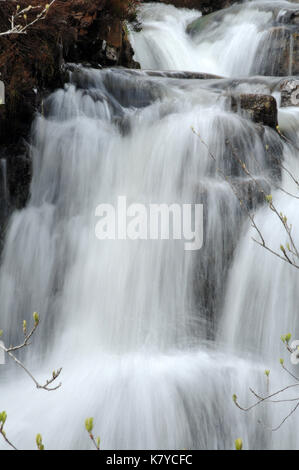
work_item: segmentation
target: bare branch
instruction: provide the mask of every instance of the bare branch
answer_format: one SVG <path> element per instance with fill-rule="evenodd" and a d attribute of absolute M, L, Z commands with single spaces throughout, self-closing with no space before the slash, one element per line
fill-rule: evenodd
<path fill-rule="evenodd" d="M 35 384 L 37 389 L 42 389 L 48 391 L 54 391 L 61 387 L 61 383 L 54 387 L 49 387 L 59 376 L 63 368 L 58 369 L 57 371 L 53 371 L 51 379 L 47 380 L 44 385 L 41 385 L 33 375 L 26 367 L 14 354 L 14 352 L 22 349 L 26 347 L 30 344 L 29 341 L 34 334 L 39 324 L 39 318 L 38 314 L 34 313 L 34 317 L 35 321 L 34 326 L 28 335 L 26 332 L 26 326 L 25 329 L 25 338 L 23 343 L 17 346 L 8 348 L 0 342 L 0 348 L 12 358 L 18 366 L 22 368 Z"/>
<path fill-rule="evenodd" d="M 267 195 L 258 181 L 251 173 L 244 162 L 239 158 L 230 142 L 227 139 L 226 143 L 230 146 L 234 158 L 239 164 L 243 171 L 255 184 L 268 202 L 269 207 L 275 214 L 278 218 L 286 231 L 290 243 L 287 244 L 287 248 L 290 254 L 294 256 L 294 259 L 291 259 L 283 245 L 280 246 L 281 254 L 268 246 L 260 230 L 255 221 L 254 216 L 250 211 L 244 201 L 239 195 L 231 180 L 231 178 L 227 175 L 217 166 L 216 170 L 230 186 L 238 200 L 242 208 L 246 211 L 247 215 L 251 222 L 252 226 L 258 234 L 260 241 L 252 238 L 253 241 L 275 256 L 299 270 L 299 263 L 295 259 L 299 259 L 299 251 L 297 248 L 291 233 L 292 229 L 292 226 L 288 224 L 286 216 L 279 212 L 273 203 L 272 196 Z M 206 142 L 202 138 L 199 133 L 192 128 L 194 133 L 200 140 L 207 150 L 209 155 L 217 165 L 217 161 Z"/>
<path fill-rule="evenodd" d="M 237 399 L 234 399 L 234 402 L 239 409 L 243 411 L 247 412 L 251 410 L 256 407 L 263 402 L 264 402 L 275 396 L 276 396 L 288 390 L 299 386 L 299 383 L 297 383 L 285 387 L 282 389 L 278 391 L 266 396 L 267 397 L 262 397 L 256 402 L 252 405 L 246 408 L 241 406 L 238 402 Z M 256 396 L 257 396 L 255 392 L 250 388 L 249 390 Z"/>
<path fill-rule="evenodd" d="M 8 439 L 4 430 L 3 429 L 3 424 L 0 428 L 0 433 L 4 439 L 7 444 L 14 450 L 18 450 L 12 442 Z"/>
<path fill-rule="evenodd" d="M 15 14 L 11 17 L 10 21 L 11 27 L 8 31 L 0 32 L 0 36 L 4 36 L 14 34 L 27 34 L 27 30 L 31 27 L 37 22 L 45 19 L 51 6 L 55 3 L 56 0 L 52 0 L 51 2 L 47 4 L 39 13 L 37 13 L 35 17 L 31 22 L 27 23 L 27 13 L 28 13 L 34 10 L 39 10 L 43 7 L 39 6 L 34 7 L 30 5 L 24 9 L 20 10 L 19 6 L 18 6 Z M 25 24 L 17 23 L 16 25 L 16 21 L 22 18 L 26 22 Z"/>
<path fill-rule="evenodd" d="M 299 406 L 299 401 L 294 408 L 291 411 L 281 422 L 277 427 L 271 428 L 268 427 L 263 424 L 261 420 L 258 421 L 258 423 L 263 425 L 265 427 L 273 432 L 274 432 L 280 429 L 283 425 L 296 411 Z"/>

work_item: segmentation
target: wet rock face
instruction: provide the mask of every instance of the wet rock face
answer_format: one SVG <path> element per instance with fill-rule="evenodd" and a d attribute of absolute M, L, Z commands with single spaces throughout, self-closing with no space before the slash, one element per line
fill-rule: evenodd
<path fill-rule="evenodd" d="M 221 79 L 222 77 L 212 74 L 196 72 L 184 71 L 154 71 L 148 70 L 147 73 L 148 76 L 165 77 L 169 78 L 186 79 L 200 79 L 204 80 L 215 79 Z"/>
<path fill-rule="evenodd" d="M 81 37 L 78 42 L 75 41 L 65 54 L 64 59 L 67 62 L 87 62 L 95 67 L 100 66 L 122 66 L 128 68 L 140 68 L 140 64 L 133 60 L 134 52 L 129 41 L 126 26 L 124 22 L 118 18 L 103 17 L 99 19 L 87 33 Z"/>
<path fill-rule="evenodd" d="M 287 9 L 276 10 L 275 12 L 273 24 L 268 30 L 265 35 L 264 41 L 261 45 L 259 53 L 260 57 L 256 59 L 256 68 L 254 72 L 265 75 L 279 76 L 294 75 L 299 74 L 299 10 Z"/>
<path fill-rule="evenodd" d="M 208 14 L 228 7 L 236 3 L 236 0 L 145 0 L 145 2 L 155 2 L 160 3 L 171 4 L 177 7 L 182 7 L 187 8 L 196 9 L 200 10 L 203 14 Z"/>
<path fill-rule="evenodd" d="M 232 95 L 231 100 L 232 111 L 237 111 L 239 107 L 239 109 L 244 110 L 250 119 L 254 122 L 276 129 L 278 124 L 277 113 L 277 105 L 276 101 L 274 97 L 270 95 L 252 94 L 241 94 L 237 95 Z"/>
<path fill-rule="evenodd" d="M 293 75 L 299 74 L 299 23 L 297 27 L 293 27 L 281 25 L 272 27 L 265 36 L 264 42 L 261 46 L 259 53 L 259 57 L 256 61 L 256 68 L 254 72 L 266 75 L 278 76 Z"/>

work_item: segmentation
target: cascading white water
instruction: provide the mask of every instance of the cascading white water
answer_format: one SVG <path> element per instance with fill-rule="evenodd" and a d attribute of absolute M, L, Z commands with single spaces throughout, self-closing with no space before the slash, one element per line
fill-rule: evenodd
<path fill-rule="evenodd" d="M 143 68 L 149 69 L 198 71 L 226 76 L 248 76 L 254 64 L 258 50 L 265 33 L 262 27 L 272 22 L 272 11 L 263 11 L 250 3 L 242 8 L 237 6 L 213 14 L 214 20 L 206 24 L 204 17 L 196 35 L 190 35 L 187 31 L 187 26 L 198 18 L 199 14 L 194 10 L 175 9 L 175 7 L 162 4 L 158 5 L 153 8 L 152 4 L 148 4 L 143 7 L 141 17 L 143 28 L 141 34 L 134 34 L 133 44 L 137 59 L 142 63 Z"/>
<path fill-rule="evenodd" d="M 141 17 L 143 28 L 141 34 L 133 34 L 133 45 L 136 52 L 136 59 L 142 63 L 144 69 L 176 70 L 197 71 L 225 76 L 235 76 L 239 77 L 262 73 L 267 64 L 268 69 L 274 68 L 278 59 L 276 50 L 271 50 L 272 31 L 275 32 L 280 11 L 296 9 L 296 4 L 278 0 L 273 1 L 257 0 L 240 5 L 236 4 L 229 8 L 214 13 L 198 20 L 199 14 L 194 10 L 177 9 L 172 6 L 161 4 L 157 5 L 147 4 L 142 8 Z"/>
<path fill-rule="evenodd" d="M 250 448 L 291 447 L 296 445 L 296 436 L 286 432 L 276 440 L 262 427 L 256 424 L 258 414 L 270 422 L 266 409 L 256 411 L 257 415 L 242 414 L 232 403 L 231 396 L 235 392 L 246 401 L 249 385 L 263 389 L 264 349 L 275 340 L 276 331 L 264 331 L 261 341 L 257 340 L 262 330 L 254 304 L 240 312 L 239 306 L 246 304 L 246 286 L 235 296 L 234 268 L 253 262 L 257 247 L 250 245 L 251 259 L 242 261 L 247 245 L 240 246 L 226 294 L 226 310 L 217 337 L 216 332 L 223 302 L 229 260 L 240 236 L 242 217 L 239 204 L 230 187 L 217 174 L 212 160 L 191 127 L 195 127 L 218 159 L 217 165 L 243 183 L 240 170 L 227 151 L 226 138 L 236 139 L 248 166 L 254 174 L 268 175 L 269 165 L 265 152 L 265 142 L 279 140 L 274 131 L 266 128 L 264 136 L 248 118 L 230 112 L 229 100 L 214 81 L 182 80 L 123 70 L 98 71 L 76 67 L 71 75 L 71 83 L 51 96 L 45 105 L 45 117 L 39 116 L 34 125 L 32 153 L 34 167 L 30 201 L 26 209 L 13 215 L 7 237 L 0 274 L 1 324 L 7 335 L 16 340 L 24 319 L 29 321 L 33 311 L 39 311 L 42 321 L 38 335 L 24 358 L 38 377 L 46 377 L 53 367 L 63 366 L 63 388 L 50 394 L 34 390 L 22 371 L 9 369 L 1 379 L 1 407 L 8 412 L 7 432 L 19 447 L 33 448 L 35 433 L 42 432 L 46 448 L 87 448 L 89 444 L 83 429 L 84 418 L 92 415 L 104 449 L 181 448 L 219 449 L 232 448 L 235 437 L 241 436 Z M 119 195 L 126 195 L 128 202 L 153 203 L 205 203 L 205 242 L 201 252 L 185 252 L 181 241 L 99 241 L 95 236 L 95 208 L 101 203 L 115 203 Z M 168 6 L 148 4 L 143 8 L 144 31 L 133 36 L 137 57 L 144 68 L 180 69 L 229 74 L 239 67 L 240 75 L 246 75 L 239 62 L 241 53 L 232 48 L 229 57 L 219 58 L 219 44 L 210 44 L 208 48 L 192 45 L 187 56 L 188 40 L 183 29 L 198 15 Z M 237 35 L 248 28 L 248 16 L 241 12 L 237 16 L 238 32 L 230 28 L 231 17 L 223 26 L 224 44 L 229 34 Z M 267 13 L 252 10 L 252 25 L 268 21 Z M 247 319 L 254 324 L 253 335 L 239 327 Z M 259 298 L 261 286 L 255 273 L 255 299 Z M 206 53 L 196 63 L 196 50 Z M 247 282 L 243 271 L 237 282 Z M 278 410 L 274 419 L 279 421 L 280 414 Z M 252 54 L 252 45 L 245 45 Z M 270 259 L 267 269 L 273 269 Z"/>

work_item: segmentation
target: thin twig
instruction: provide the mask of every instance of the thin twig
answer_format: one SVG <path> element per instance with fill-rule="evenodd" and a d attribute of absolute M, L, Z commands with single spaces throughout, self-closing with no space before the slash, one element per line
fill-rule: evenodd
<path fill-rule="evenodd" d="M 8 445 L 14 450 L 18 450 L 15 446 L 6 436 L 6 434 L 4 430 L 3 429 L 3 424 L 0 428 L 0 433 Z"/>
<path fill-rule="evenodd" d="M 13 359 L 18 366 L 22 368 L 35 384 L 37 389 L 42 389 L 48 391 L 54 391 L 61 387 L 61 381 L 57 386 L 53 387 L 48 386 L 53 383 L 59 376 L 61 374 L 62 368 L 58 369 L 57 371 L 53 371 L 52 378 L 47 380 L 44 385 L 41 385 L 33 375 L 19 359 L 12 353 L 26 347 L 30 344 L 29 341 L 35 332 L 39 324 L 39 321 L 36 321 L 30 333 L 26 335 L 23 343 L 17 346 L 7 348 L 4 344 L 0 343 L 0 349 L 9 355 L 9 357 Z"/>
<path fill-rule="evenodd" d="M 54 4 L 56 0 L 52 0 L 31 22 L 24 25 L 20 24 L 15 24 L 15 19 L 26 16 L 27 18 L 27 13 L 33 10 L 43 8 L 39 6 L 33 7 L 31 5 L 17 12 L 10 18 L 11 28 L 8 30 L 0 33 L 0 36 L 3 36 L 13 34 L 27 34 L 27 30 L 39 21 L 45 19 L 50 8 Z"/>

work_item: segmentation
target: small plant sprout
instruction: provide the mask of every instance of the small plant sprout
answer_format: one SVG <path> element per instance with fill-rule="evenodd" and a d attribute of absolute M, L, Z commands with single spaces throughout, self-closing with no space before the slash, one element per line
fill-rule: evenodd
<path fill-rule="evenodd" d="M 1 413 L 0 411 L 0 433 L 5 441 L 12 449 L 17 450 L 17 449 L 9 440 L 6 435 L 6 433 L 4 430 L 4 426 L 6 422 L 7 418 L 7 414 L 6 411 L 2 411 Z"/>
<path fill-rule="evenodd" d="M 38 325 L 40 320 L 39 321 L 39 316 L 37 312 L 34 312 L 33 314 L 34 324 L 37 326 Z"/>
<path fill-rule="evenodd" d="M 6 421 L 7 417 L 7 414 L 4 410 L 1 414 L 0 412 L 0 421 L 1 427 L 2 429 Z"/>
<path fill-rule="evenodd" d="M 85 427 L 88 433 L 91 434 L 93 429 L 93 418 L 87 418 L 85 421 Z"/>
<path fill-rule="evenodd" d="M 95 438 L 92 432 L 94 424 L 93 423 L 93 419 L 92 417 L 85 419 L 85 428 L 89 435 L 89 436 L 93 443 L 96 449 L 96 450 L 100 450 L 100 439 L 99 437 Z"/>
<path fill-rule="evenodd" d="M 280 248 L 280 250 L 284 253 L 282 254 L 286 254 L 286 251 L 283 245 L 281 243 Z"/>
<path fill-rule="evenodd" d="M 282 335 L 281 338 L 282 342 L 287 345 L 288 345 L 291 339 L 291 333 L 286 334 L 288 335 Z"/>
<path fill-rule="evenodd" d="M 242 450 L 243 448 L 243 442 L 241 438 L 239 438 L 235 440 L 235 449 L 238 450 Z"/>
<path fill-rule="evenodd" d="M 36 443 L 38 450 L 44 450 L 44 446 L 42 441 L 42 437 L 41 434 L 37 434 L 36 439 Z"/>
<path fill-rule="evenodd" d="M 288 333 L 285 337 L 285 341 L 288 345 L 291 339 L 291 333 Z"/>

